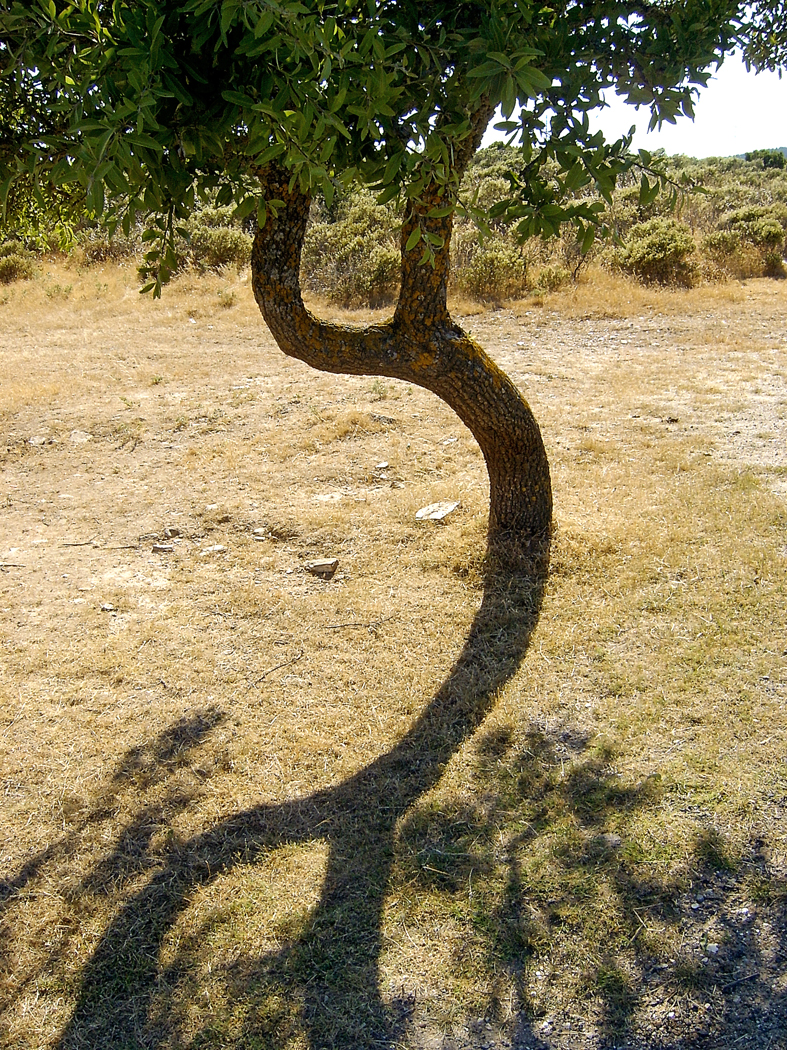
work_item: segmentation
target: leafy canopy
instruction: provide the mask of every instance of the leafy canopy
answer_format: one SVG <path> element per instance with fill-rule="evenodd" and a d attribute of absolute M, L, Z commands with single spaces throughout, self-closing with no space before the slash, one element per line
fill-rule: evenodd
<path fill-rule="evenodd" d="M 444 208 L 457 207 L 456 153 L 483 115 L 499 107 L 503 119 L 498 127 L 521 146 L 524 168 L 511 178 L 511 198 L 497 206 L 496 218 L 514 220 L 520 237 L 552 233 L 571 220 L 590 245 L 604 205 L 583 203 L 574 196 L 590 183 L 608 200 L 619 173 L 638 165 L 644 201 L 660 188 L 648 153 L 629 154 L 630 138 L 611 143 L 590 132 L 586 113 L 601 103 L 601 91 L 613 86 L 632 103 L 650 106 L 653 124 L 692 113 L 693 92 L 737 45 L 757 69 L 785 62 L 785 0 L 745 4 L 732 0 L 485 0 L 4 0 L 0 0 L 0 198 L 4 206 L 23 190 L 35 198 L 59 188 L 87 211 L 127 230 L 139 213 L 154 217 L 148 261 L 157 293 L 173 267 L 172 241 L 177 225 L 208 195 L 263 223 L 270 202 L 261 195 L 257 173 L 272 161 L 284 166 L 304 192 L 321 191 L 329 203 L 338 182 L 360 181 L 378 190 L 380 200 L 421 199 L 427 187 L 444 186 Z M 460 204 L 482 222 L 485 214 L 470 200 Z"/>

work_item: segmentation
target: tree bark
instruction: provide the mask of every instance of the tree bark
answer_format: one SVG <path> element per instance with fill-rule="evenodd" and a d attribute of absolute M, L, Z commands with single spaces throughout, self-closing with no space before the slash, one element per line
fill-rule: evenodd
<path fill-rule="evenodd" d="M 275 212 L 270 208 L 266 224 L 255 236 L 251 263 L 253 291 L 264 318 L 282 352 L 318 369 L 335 373 L 384 376 L 403 380 L 430 390 L 447 403 L 474 434 L 485 458 L 490 480 L 489 542 L 491 551 L 529 554 L 549 536 L 552 506 L 549 467 L 540 431 L 529 405 L 513 383 L 450 316 L 446 300 L 452 216 L 436 217 L 428 213 L 448 201 L 446 188 L 435 185 L 407 215 L 402 228 L 401 290 L 393 318 L 384 323 L 361 328 L 334 324 L 317 319 L 304 307 L 300 285 L 300 260 L 311 198 L 290 185 L 290 174 L 273 164 L 259 172 L 265 198 L 284 202 Z M 434 266 L 420 264 L 421 251 L 404 249 L 410 234 L 419 225 L 424 233 L 436 234 L 443 242 L 435 251 Z M 478 145 L 489 114 L 480 114 L 474 135 L 457 152 L 455 169 L 458 180 Z"/>

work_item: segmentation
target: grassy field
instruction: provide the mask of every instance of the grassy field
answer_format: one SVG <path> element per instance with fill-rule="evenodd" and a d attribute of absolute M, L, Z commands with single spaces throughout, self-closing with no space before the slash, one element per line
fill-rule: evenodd
<path fill-rule="evenodd" d="M 257 313 L 245 277 L 180 277 L 158 303 L 139 298 L 131 269 L 76 271 L 53 265 L 34 280 L 0 294 L 0 452 L 4 458 L 0 540 L 0 750 L 3 798 L 0 837 L 0 1040 L 9 1050 L 107 1048 L 326 1050 L 330 1048 L 538 1049 L 787 1047 L 787 282 L 759 280 L 678 291 L 645 288 L 596 272 L 580 285 L 493 311 L 455 303 L 464 324 L 523 388 L 542 426 L 554 473 L 556 528 L 546 591 L 484 577 L 487 478 L 472 436 L 436 398 L 394 381 L 324 376 L 280 355 Z M 445 498 L 461 504 L 443 523 L 415 521 L 418 508 Z M 339 559 L 330 581 L 305 571 L 314 558 Z"/>

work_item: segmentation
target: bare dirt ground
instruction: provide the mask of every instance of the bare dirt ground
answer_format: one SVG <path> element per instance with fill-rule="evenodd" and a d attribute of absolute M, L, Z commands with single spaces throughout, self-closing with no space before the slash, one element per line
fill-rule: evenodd
<path fill-rule="evenodd" d="M 157 303 L 138 298 L 131 272 L 107 270 L 78 275 L 54 266 L 47 277 L 11 288 L 0 308 L 0 452 L 3 458 L 0 533 L 0 706 L 3 1037 L 8 1047 L 341 1047 L 345 991 L 314 1005 L 311 967 L 291 947 L 310 943 L 328 861 L 319 832 L 286 834 L 268 859 L 246 858 L 234 829 L 233 856 L 157 910 L 149 894 L 186 877 L 171 858 L 207 849 L 205 835 L 237 815 L 339 787 L 402 739 L 452 668 L 480 600 L 486 492 L 484 465 L 469 432 L 434 397 L 392 381 L 319 375 L 279 354 L 241 278 L 183 278 Z M 602 277 L 567 294 L 492 311 L 464 307 L 464 325 L 523 388 L 541 424 L 553 467 L 557 529 L 552 578 L 529 653 L 501 687 L 482 730 L 445 759 L 445 777 L 400 819 L 385 908 L 368 930 L 378 986 L 384 1034 L 358 1046 L 622 1050 L 787 1047 L 787 660 L 787 282 L 757 281 L 689 292 L 650 291 Z M 461 505 L 443 524 L 415 522 L 417 508 L 446 498 Z M 309 559 L 337 557 L 340 568 L 329 582 L 305 571 Z M 102 959 L 109 945 L 126 982 L 117 990 Z M 332 917 L 346 932 L 355 920 L 347 898 Z M 148 910 L 162 927 L 144 933 Z"/>

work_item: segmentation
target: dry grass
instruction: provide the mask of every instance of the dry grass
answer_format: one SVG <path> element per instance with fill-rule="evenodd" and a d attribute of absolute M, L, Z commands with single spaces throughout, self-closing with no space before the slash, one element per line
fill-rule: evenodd
<path fill-rule="evenodd" d="M 6 291 L 0 311 L 0 449 L 5 450 L 0 585 L 2 645 L 2 1034 L 8 1048 L 137 1047 L 576 1047 L 596 1047 L 779 1046 L 784 1039 L 787 902 L 785 719 L 787 492 L 787 288 L 765 281 L 671 293 L 597 275 L 578 288 L 492 312 L 466 311 L 466 325 L 526 390 L 544 430 L 554 473 L 557 526 L 549 585 L 526 657 L 531 608 L 483 587 L 486 479 L 471 436 L 440 402 L 400 383 L 319 375 L 277 353 L 242 278 L 181 278 L 158 303 L 138 298 L 129 270 L 52 270 Z M 446 497 L 462 505 L 442 526 L 416 523 L 417 508 Z M 311 557 L 339 557 L 339 571 L 329 583 L 302 571 Z"/>

